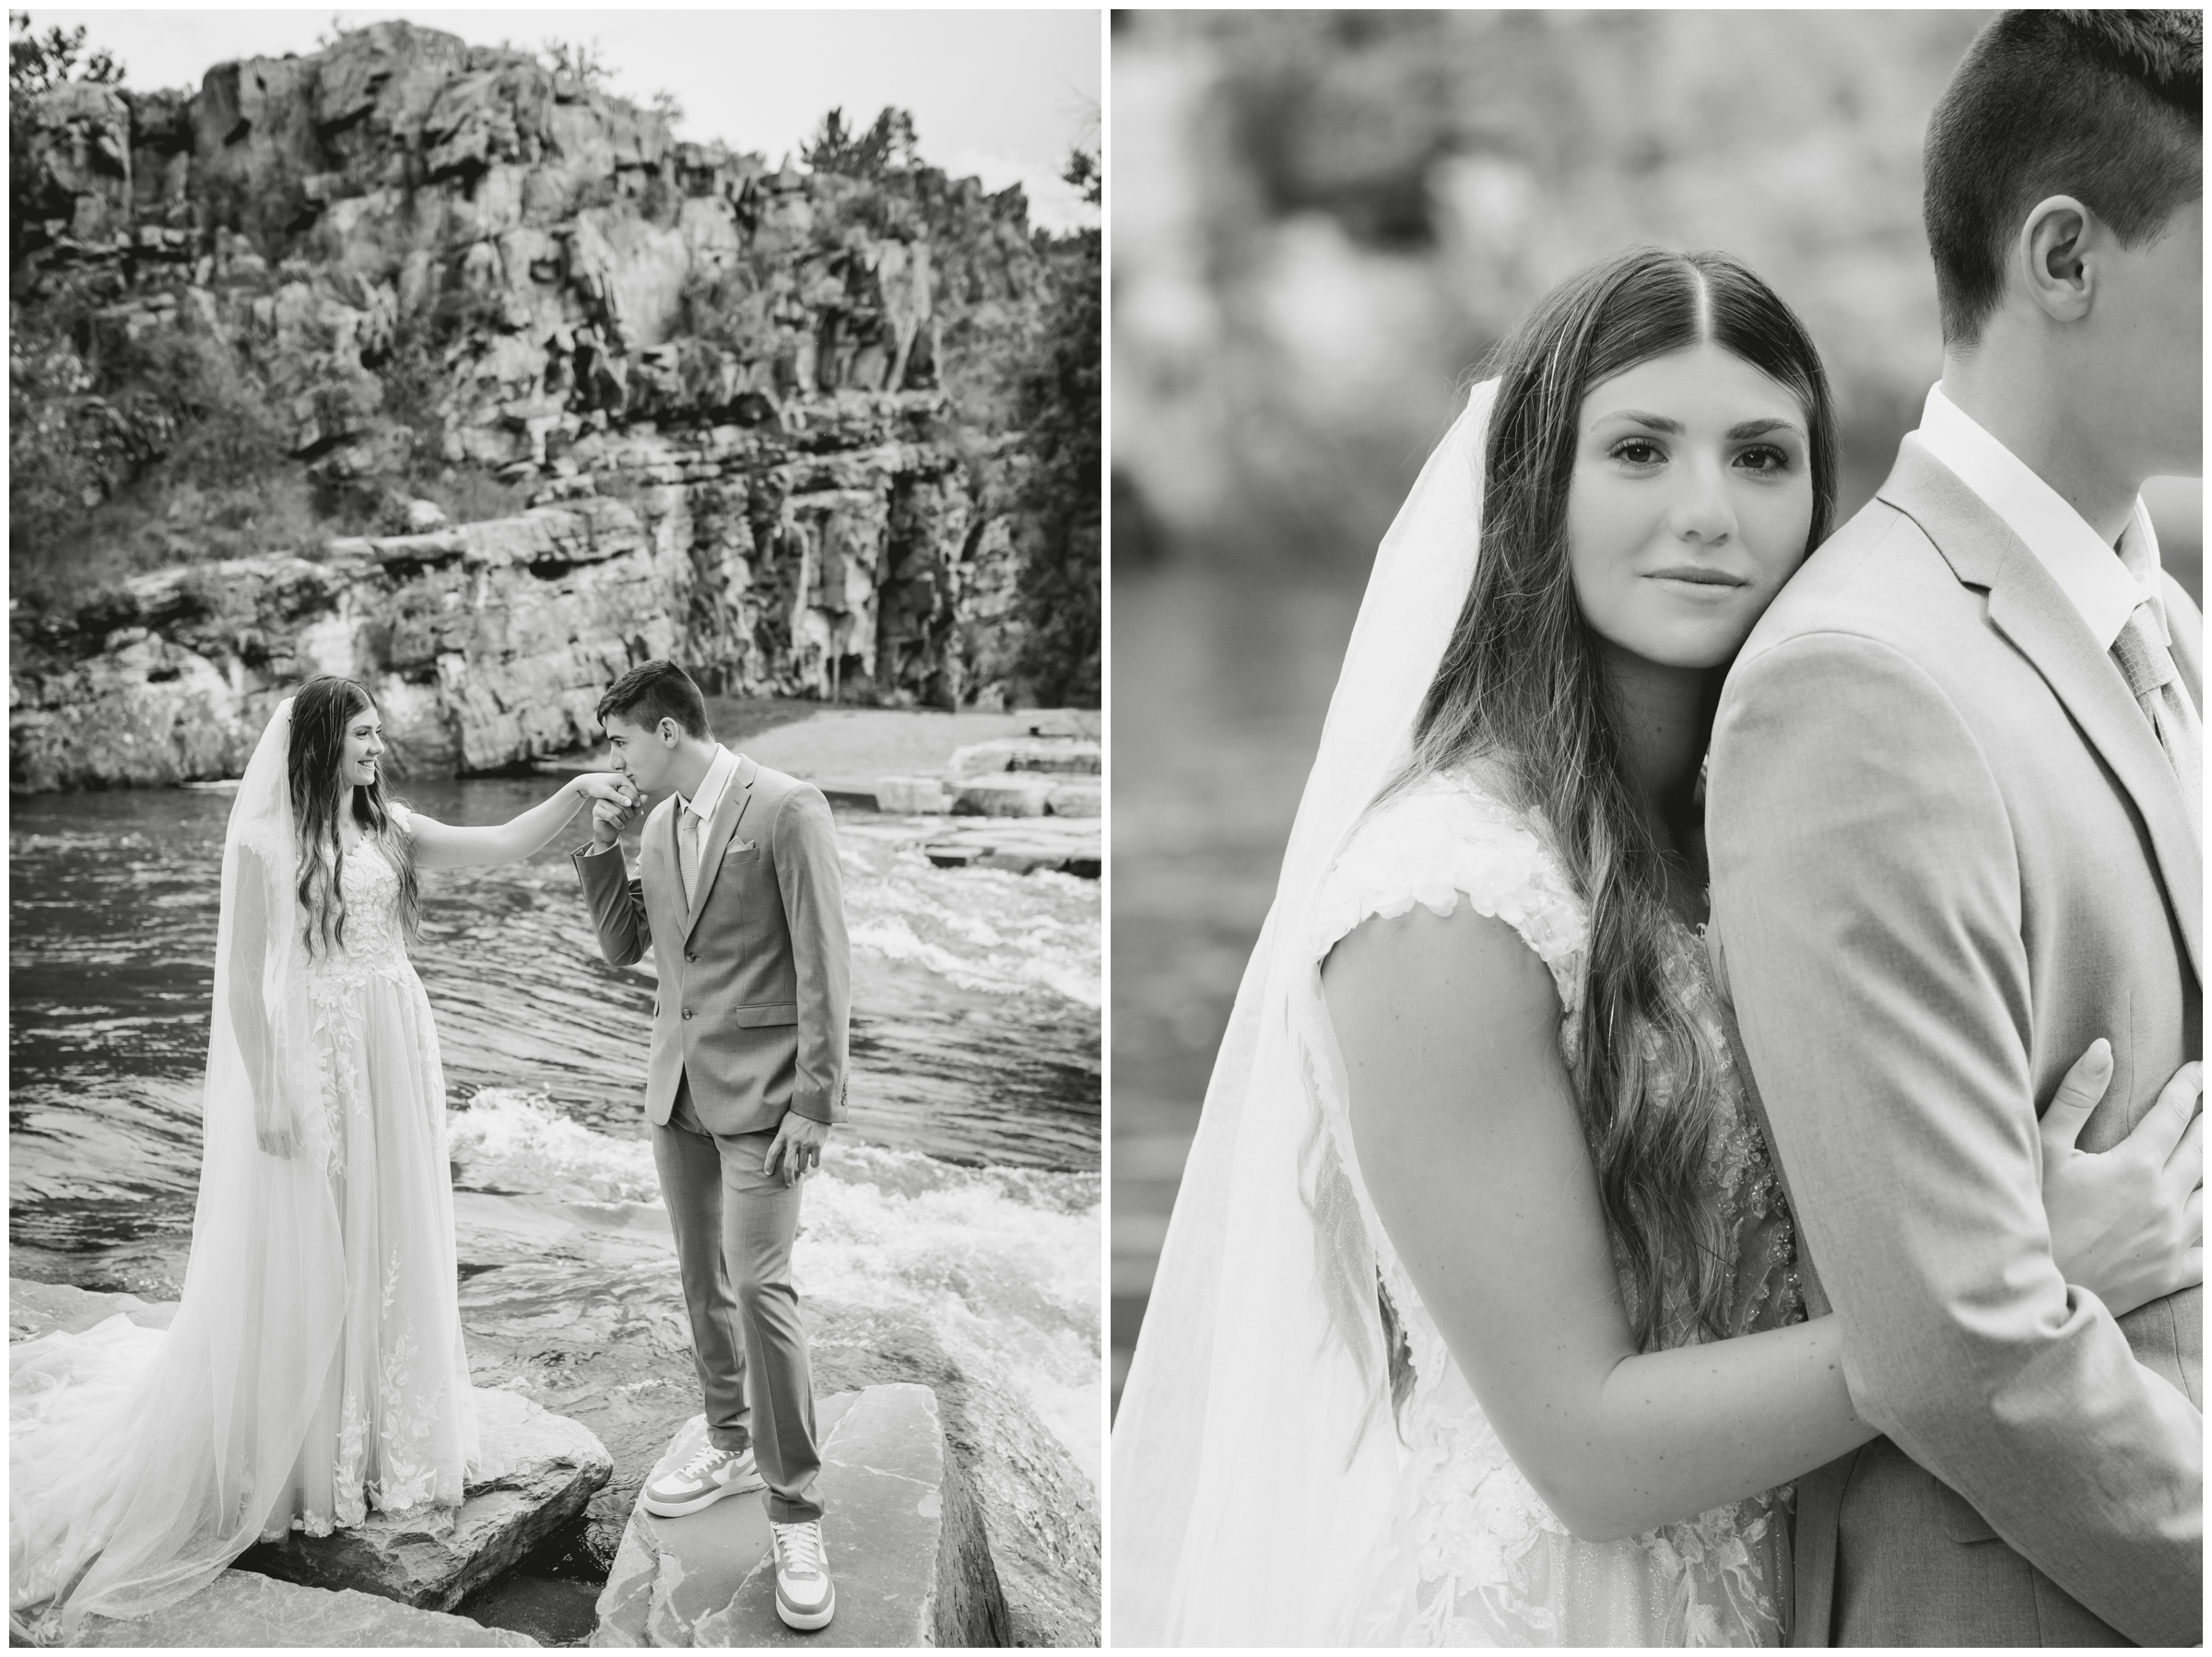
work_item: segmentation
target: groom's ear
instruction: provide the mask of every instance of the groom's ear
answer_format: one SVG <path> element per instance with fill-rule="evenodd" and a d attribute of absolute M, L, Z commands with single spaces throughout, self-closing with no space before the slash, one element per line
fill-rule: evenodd
<path fill-rule="evenodd" d="M 2077 323 L 2088 313 L 2094 297 L 2096 253 L 2110 241 L 2110 231 L 2079 200 L 2060 194 L 2040 201 L 2027 215 L 2021 228 L 2017 271 L 2034 304 L 2055 322 Z"/>

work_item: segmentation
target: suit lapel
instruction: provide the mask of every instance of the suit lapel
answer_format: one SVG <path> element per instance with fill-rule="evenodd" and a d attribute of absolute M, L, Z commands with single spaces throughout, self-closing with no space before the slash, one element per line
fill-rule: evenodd
<path fill-rule="evenodd" d="M 748 759 L 738 756 L 735 770 L 723 794 L 701 848 L 697 889 L 692 893 L 684 928 L 686 940 L 696 927 L 719 874 L 722 858 L 748 806 L 758 767 Z"/>
<path fill-rule="evenodd" d="M 2124 681 L 2068 599 L 2029 549 L 1977 495 L 1909 438 L 1879 498 L 1914 520 L 1928 535 L 1964 584 L 1986 591 L 1990 622 L 2034 665 L 2127 793 L 2147 830 L 2156 862 L 2194 970 L 2202 980 L 2203 850 L 2191 833 L 2173 768 Z"/>

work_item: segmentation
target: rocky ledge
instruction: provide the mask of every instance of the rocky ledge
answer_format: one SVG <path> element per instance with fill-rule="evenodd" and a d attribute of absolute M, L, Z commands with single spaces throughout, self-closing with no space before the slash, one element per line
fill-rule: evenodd
<path fill-rule="evenodd" d="M 943 770 L 882 778 L 875 787 L 878 808 L 899 813 L 1024 818 L 1047 817 L 1098 819 L 1103 817 L 1102 749 L 1098 715 L 1058 710 L 1041 713 L 1022 734 L 969 745 L 957 749 Z"/>
<path fill-rule="evenodd" d="M 837 1593 L 836 1616 L 826 1629 L 805 1635 L 784 1628 L 774 1608 L 774 1569 L 763 1498 L 759 1493 L 727 1498 L 706 1510 L 672 1521 L 634 1510 L 602 1596 L 593 1645 L 706 1647 L 810 1644 L 876 1647 L 1002 1645 L 1009 1642 L 1006 1609 L 975 1503 L 946 1443 L 936 1399 L 930 1388 L 912 1383 L 877 1386 L 824 1399 L 817 1405 L 824 1463 L 816 1487 L 826 1510 L 825 1541 Z M 696 1416 L 678 1430 L 653 1473 L 686 1461 L 705 1440 L 704 1419 Z"/>
<path fill-rule="evenodd" d="M 379 1595 L 349 1590 L 330 1592 L 236 1569 L 226 1572 L 206 1589 L 168 1610 L 133 1621 L 89 1618 L 82 1645 L 168 1649 L 536 1647 L 537 1642 L 524 1634 L 483 1627 L 465 1617 L 413 1608 Z"/>

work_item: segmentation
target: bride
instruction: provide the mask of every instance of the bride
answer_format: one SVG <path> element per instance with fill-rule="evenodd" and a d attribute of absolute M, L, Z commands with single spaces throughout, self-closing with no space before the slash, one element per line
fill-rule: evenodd
<path fill-rule="evenodd" d="M 229 817 L 224 850 L 199 1195 L 182 1299 L 166 1334 L 113 1317 L 83 1335 L 52 1335 L 10 1349 L 10 1592 L 12 1618 L 44 1640 L 75 1640 L 86 1616 L 141 1617 L 199 1590 L 256 1540 L 359 1525 L 370 1511 L 450 1513 L 488 1468 L 477 1440 L 459 1311 L 443 1079 L 431 1010 L 406 950 L 417 926 L 418 869 L 516 862 L 544 847 L 587 799 L 629 802 L 629 791 L 612 774 L 573 778 L 550 798 L 500 827 L 449 828 L 385 796 L 381 717 L 359 684 L 324 676 L 281 703 L 251 758 Z"/>
<path fill-rule="evenodd" d="M 1836 1318 L 1805 1318 L 1789 1213 L 1705 956 L 1700 767 L 1723 673 L 1766 605 L 1831 525 L 1834 424 L 1818 354 L 1793 312 L 1732 257 L 1644 251 L 1612 259 L 1556 289 L 1518 330 L 1423 473 L 1380 551 L 1266 922 L 1221 1047 L 1114 1428 L 1116 1643 L 1779 1644 L 1788 1634 L 1790 1481 L 1877 1436 L 1852 1410 Z M 2124 1147 L 2089 1157 L 2072 1142 L 2112 1074 L 2104 1040 L 2078 1061 L 2043 1120 L 2044 1196 L 2059 1265 L 2117 1314 L 2201 1278 L 2199 1066 L 2185 1066 Z"/>

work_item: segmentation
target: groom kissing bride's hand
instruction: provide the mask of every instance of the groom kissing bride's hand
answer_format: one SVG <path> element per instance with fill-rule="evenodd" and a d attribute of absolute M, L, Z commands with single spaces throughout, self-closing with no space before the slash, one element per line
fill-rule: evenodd
<path fill-rule="evenodd" d="M 763 1486 L 775 1553 L 777 1613 L 789 1628 L 816 1630 L 830 1622 L 835 1603 L 813 1482 L 820 1468 L 806 1342 L 790 1268 L 804 1174 L 818 1165 L 832 1124 L 844 1119 L 850 965 L 833 822 L 820 790 L 761 766 L 714 741 L 700 690 L 674 663 L 646 662 L 615 683 L 597 708 L 618 770 L 594 807 L 592 843 L 573 859 L 606 960 L 621 966 L 653 954 L 658 986 L 646 1086 L 646 1117 L 677 1246 L 705 1409 L 706 1442 L 691 1460 L 648 1481 L 641 1500 L 649 1513 L 684 1515 Z M 643 812 L 636 878 L 628 874 L 618 837 Z"/>

